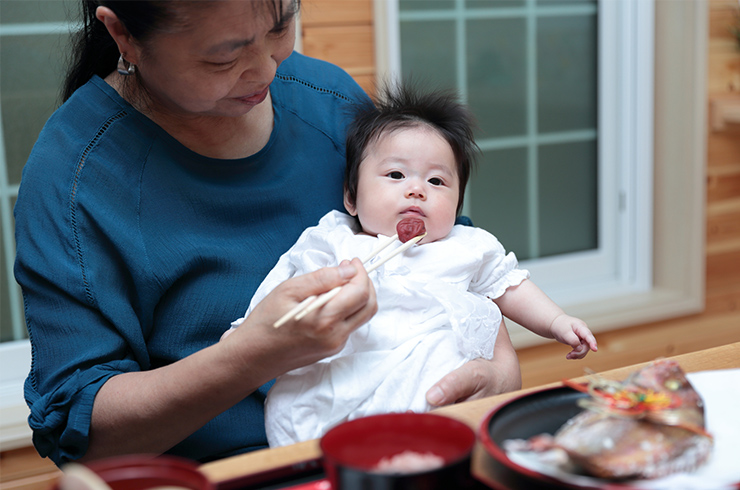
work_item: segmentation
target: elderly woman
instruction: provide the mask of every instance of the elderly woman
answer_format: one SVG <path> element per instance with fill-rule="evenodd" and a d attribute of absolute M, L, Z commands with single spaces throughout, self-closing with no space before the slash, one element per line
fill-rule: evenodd
<path fill-rule="evenodd" d="M 135 1 L 91 0 L 83 1 L 84 29 L 79 36 L 64 90 L 65 102 L 45 125 L 25 168 L 15 212 L 17 249 L 16 277 L 23 289 L 27 323 L 33 350 L 33 365 L 25 386 L 36 450 L 57 463 L 137 452 L 174 454 L 205 461 L 266 446 L 263 400 L 275 376 L 339 352 L 350 333 L 369 320 L 376 310 L 374 289 L 358 259 L 285 282 L 261 302 L 238 331 L 219 344 L 219 337 L 281 255 L 306 228 L 331 209 L 341 209 L 347 109 L 368 96 L 338 67 L 293 53 L 298 0 Z M 432 404 L 443 404 L 518 388 L 521 382 L 515 353 L 506 333 L 499 335 L 494 361 L 474 360 L 439 381 L 427 394 Z M 318 311 L 278 329 L 271 326 L 283 313 L 308 296 L 327 291 L 342 284 L 342 292 Z"/>

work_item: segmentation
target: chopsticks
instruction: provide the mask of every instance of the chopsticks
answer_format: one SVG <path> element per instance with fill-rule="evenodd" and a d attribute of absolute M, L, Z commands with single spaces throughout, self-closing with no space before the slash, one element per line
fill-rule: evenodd
<path fill-rule="evenodd" d="M 299 320 L 311 312 L 321 307 L 338 294 L 341 289 L 341 285 L 329 291 L 318 296 L 314 295 L 308 297 L 289 311 L 282 317 L 273 324 L 273 328 L 278 328 L 292 319 Z M 387 238 L 379 243 L 376 247 L 362 262 L 368 274 L 373 271 L 398 254 L 402 253 L 425 237 L 426 232 L 409 240 L 378 261 L 368 268 L 367 263 L 384 250 L 398 238 L 398 234 Z"/>

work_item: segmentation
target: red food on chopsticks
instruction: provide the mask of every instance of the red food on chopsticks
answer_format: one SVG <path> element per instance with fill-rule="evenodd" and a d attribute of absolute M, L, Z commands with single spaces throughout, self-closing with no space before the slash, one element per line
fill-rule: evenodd
<path fill-rule="evenodd" d="M 413 238 L 423 234 L 426 232 L 425 225 L 422 219 L 418 218 L 404 218 L 397 224 L 396 229 L 399 239 L 403 243 L 405 243 Z"/>

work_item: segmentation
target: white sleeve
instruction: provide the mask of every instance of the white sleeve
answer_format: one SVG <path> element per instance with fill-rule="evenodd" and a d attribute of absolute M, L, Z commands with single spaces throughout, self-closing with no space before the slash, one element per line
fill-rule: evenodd
<path fill-rule="evenodd" d="M 483 258 L 480 268 L 471 283 L 470 290 L 494 299 L 503 295 L 507 288 L 517 285 L 529 277 L 529 271 L 519 268 L 518 261 L 515 254 L 511 251 L 507 254 L 503 246 L 493 235 L 482 229 L 475 229 L 476 237 L 475 242 L 484 245 Z"/>

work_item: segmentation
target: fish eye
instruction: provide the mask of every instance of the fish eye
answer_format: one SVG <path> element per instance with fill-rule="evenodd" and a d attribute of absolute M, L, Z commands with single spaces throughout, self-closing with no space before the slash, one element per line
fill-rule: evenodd
<path fill-rule="evenodd" d="M 680 389 L 681 387 L 681 382 L 677 379 L 670 379 L 665 381 L 664 385 L 668 390 L 672 391 L 676 391 Z"/>

